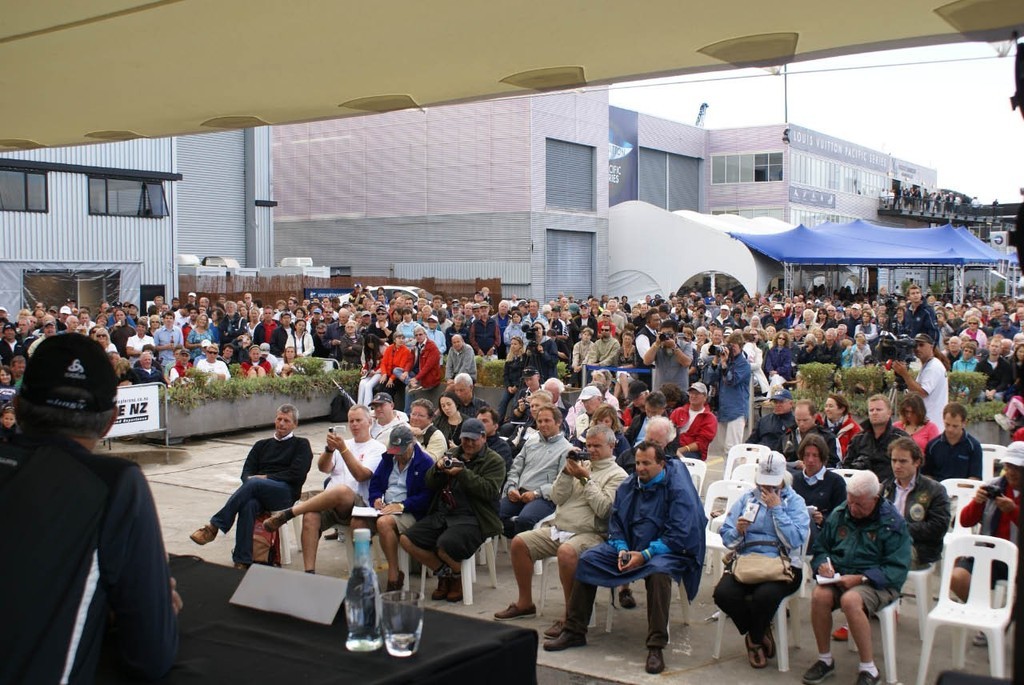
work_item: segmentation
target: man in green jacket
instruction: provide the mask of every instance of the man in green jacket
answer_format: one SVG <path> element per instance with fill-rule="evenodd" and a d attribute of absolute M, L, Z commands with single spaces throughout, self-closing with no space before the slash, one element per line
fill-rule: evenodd
<path fill-rule="evenodd" d="M 484 427 L 478 419 L 470 418 L 463 422 L 460 437 L 461 444 L 429 469 L 425 477 L 426 485 L 435 492 L 427 514 L 400 537 L 400 544 L 411 556 L 432 570 L 438 578 L 438 588 L 431 594 L 434 600 L 462 601 L 461 561 L 472 558 L 484 541 L 503 532 L 498 513 L 498 496 L 506 474 L 505 463 L 501 456 L 487 447 Z"/>
<path fill-rule="evenodd" d="M 818 661 L 805 672 L 802 680 L 805 685 L 816 685 L 836 673 L 830 649 L 833 610 L 842 609 L 860 657 L 857 685 L 878 685 L 879 673 L 873 659 L 870 616 L 898 599 L 910 567 L 912 542 L 906 523 L 893 504 L 880 496 L 881 487 L 875 472 L 864 470 L 847 480 L 847 501 L 831 513 L 813 543 L 811 567 L 816 570 L 819 580 L 812 596 L 811 609 L 812 625 L 818 650 Z"/>

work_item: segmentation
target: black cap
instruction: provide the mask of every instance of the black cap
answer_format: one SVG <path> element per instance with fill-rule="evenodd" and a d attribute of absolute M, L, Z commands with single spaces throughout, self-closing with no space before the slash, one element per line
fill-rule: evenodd
<path fill-rule="evenodd" d="M 482 422 L 474 418 L 464 420 L 459 436 L 472 439 L 478 439 L 484 437 L 486 433 Z"/>
<path fill-rule="evenodd" d="M 643 381 L 635 380 L 630 382 L 628 389 L 628 399 L 631 401 L 635 400 L 649 390 L 647 386 Z"/>
<path fill-rule="evenodd" d="M 406 424 L 400 424 L 392 429 L 388 439 L 387 452 L 394 454 L 404 450 L 416 440 L 410 427 Z"/>
<path fill-rule="evenodd" d="M 931 345 L 935 345 L 933 339 L 928 335 L 924 333 L 918 333 L 914 338 L 915 342 L 924 343 Z"/>
<path fill-rule="evenodd" d="M 523 371 L 523 377 L 525 378 L 530 377 L 535 375 L 539 375 L 539 371 L 533 367 L 525 367 Z"/>
<path fill-rule="evenodd" d="M 383 392 L 378 392 L 372 399 L 370 406 L 383 403 L 388 403 L 393 405 L 394 401 L 391 395 L 387 393 Z"/>
<path fill-rule="evenodd" d="M 39 344 L 26 368 L 20 392 L 25 399 L 37 405 L 45 405 L 60 409 L 98 413 L 114 409 L 117 390 L 117 381 L 111 364 L 103 348 L 95 341 L 85 336 L 75 335 L 61 335 L 45 339 Z"/>

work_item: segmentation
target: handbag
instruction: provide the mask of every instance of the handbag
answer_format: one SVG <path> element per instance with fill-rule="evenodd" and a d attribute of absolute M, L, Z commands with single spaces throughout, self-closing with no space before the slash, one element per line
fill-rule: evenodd
<path fill-rule="evenodd" d="M 745 543 L 735 550 L 729 552 L 723 560 L 724 572 L 731 573 L 738 582 L 753 585 L 768 582 L 793 582 L 795 575 L 784 546 L 779 543 L 765 540 Z M 777 547 L 779 555 L 775 556 L 754 552 L 742 554 L 739 553 L 754 546 L 764 546 Z"/>

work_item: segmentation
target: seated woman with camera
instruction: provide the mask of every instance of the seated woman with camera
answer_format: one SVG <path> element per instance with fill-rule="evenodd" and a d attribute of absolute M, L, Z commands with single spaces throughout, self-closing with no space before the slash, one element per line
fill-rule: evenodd
<path fill-rule="evenodd" d="M 797 591 L 802 581 L 802 548 L 809 532 L 809 517 L 804 499 L 791 488 L 792 477 L 786 468 L 785 456 L 773 451 L 769 456 L 760 458 L 756 479 L 757 488 L 744 494 L 729 511 L 720 531 L 725 546 L 730 549 L 731 561 L 714 591 L 714 600 L 717 606 L 732 619 L 738 631 L 744 635 L 749 664 L 755 669 L 764 668 L 775 655 L 776 647 L 770 624 L 782 599 Z"/>

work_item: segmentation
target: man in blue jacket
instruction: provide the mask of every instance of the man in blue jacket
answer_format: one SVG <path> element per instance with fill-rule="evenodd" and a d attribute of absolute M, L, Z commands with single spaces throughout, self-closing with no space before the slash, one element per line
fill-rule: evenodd
<path fill-rule="evenodd" d="M 746 424 L 749 401 L 751 372 L 749 363 L 742 349 L 745 341 L 741 332 L 733 332 L 722 347 L 722 353 L 713 360 L 710 381 L 718 387 L 718 421 L 720 426 L 725 426 L 724 446 L 727 453 L 734 445 L 742 443 Z"/>
<path fill-rule="evenodd" d="M 648 623 L 646 672 L 654 674 L 664 671 L 663 650 L 668 641 L 668 622 L 673 580 L 683 584 L 691 601 L 697 594 L 705 549 L 704 530 L 706 523 L 701 502 L 686 468 L 678 459 L 667 459 L 663 450 L 657 445 L 644 441 L 635 449 L 636 471 L 618 488 L 609 523 L 609 540 L 586 551 L 580 556 L 570 598 L 565 625 L 559 637 L 544 642 L 545 651 L 557 651 L 586 645 L 586 634 L 598 586 L 618 587 L 640 579 L 645 580 L 648 608 Z"/>
<path fill-rule="evenodd" d="M 398 564 L 399 537 L 424 515 L 429 507 L 434 492 L 426 486 L 425 479 L 426 473 L 435 462 L 431 456 L 417 443 L 410 427 L 405 423 L 394 428 L 390 434 L 387 449 L 370 480 L 369 489 L 371 506 L 378 511 L 377 518 L 352 517 L 352 529 L 368 527 L 379 535 L 379 541 L 388 564 L 386 591 L 403 590 L 405 577 Z"/>

